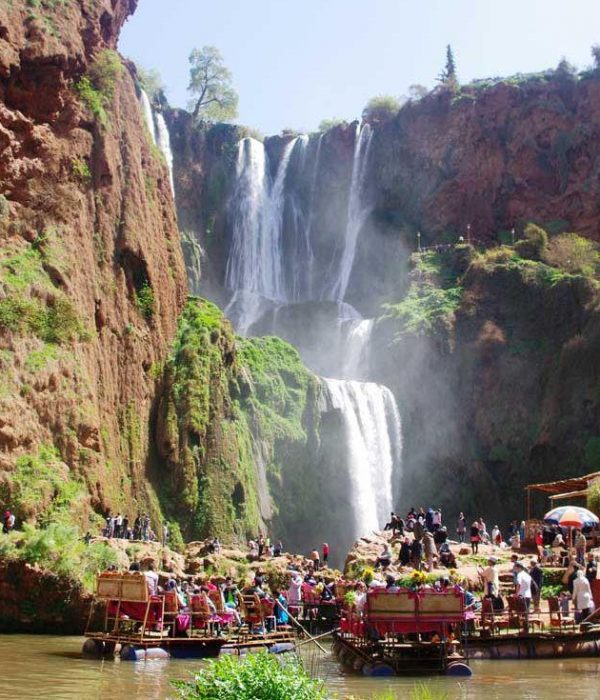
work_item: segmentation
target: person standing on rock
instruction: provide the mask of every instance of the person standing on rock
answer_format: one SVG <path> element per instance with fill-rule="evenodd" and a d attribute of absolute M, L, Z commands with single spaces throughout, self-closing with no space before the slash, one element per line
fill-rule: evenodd
<path fill-rule="evenodd" d="M 165 546 L 167 545 L 169 536 L 169 527 L 167 522 L 163 522 L 162 533 L 162 545 Z"/>
<path fill-rule="evenodd" d="M 413 531 L 414 539 L 420 541 L 423 536 L 425 531 L 425 527 L 423 523 L 419 518 L 414 522 Z"/>
<path fill-rule="evenodd" d="M 424 533 L 423 540 L 423 545 L 424 553 L 427 564 L 427 568 L 428 572 L 432 573 L 434 566 L 434 554 L 436 550 L 433 534 L 428 530 Z"/>
<path fill-rule="evenodd" d="M 480 528 L 479 521 L 475 520 L 470 529 L 470 539 L 472 551 L 472 554 L 477 554 L 480 540 Z"/>
<path fill-rule="evenodd" d="M 322 548 L 322 558 L 324 566 L 327 566 L 328 562 L 329 554 L 329 547 L 328 543 L 323 543 Z"/>
<path fill-rule="evenodd" d="M 461 544 L 464 542 L 464 538 L 466 529 L 466 520 L 463 512 L 460 512 L 457 522 L 457 526 L 456 531 L 458 536 L 458 540 Z"/>
<path fill-rule="evenodd" d="M 318 571 L 320 568 L 320 557 L 319 553 L 317 549 L 313 549 L 311 553 L 310 558 L 312 562 L 314 571 Z"/>
<path fill-rule="evenodd" d="M 421 569 L 422 550 L 423 548 L 421 541 L 422 540 L 414 539 L 411 546 L 411 557 L 413 568 L 418 571 L 422 570 Z"/>

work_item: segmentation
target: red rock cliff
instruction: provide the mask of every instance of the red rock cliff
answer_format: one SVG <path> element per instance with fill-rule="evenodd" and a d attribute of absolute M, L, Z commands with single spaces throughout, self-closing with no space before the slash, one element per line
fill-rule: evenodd
<path fill-rule="evenodd" d="M 105 52 L 115 48 L 121 26 L 137 5 L 137 0 L 42 0 L 34 8 L 23 0 L 9 0 L 0 4 L 0 360 L 3 369 L 0 396 L 0 485 L 13 483 L 19 456 L 36 454 L 41 445 L 57 448 L 62 464 L 56 465 L 62 479 L 84 480 L 96 511 L 151 506 L 154 497 L 148 483 L 148 425 L 156 391 L 156 374 L 167 352 L 186 293 L 186 278 L 166 167 L 149 141 L 140 111 L 133 68 L 123 63 L 105 109 L 105 123 L 91 112 L 76 87 Z M 48 505 L 43 500 L 28 505 L 32 514 Z"/>

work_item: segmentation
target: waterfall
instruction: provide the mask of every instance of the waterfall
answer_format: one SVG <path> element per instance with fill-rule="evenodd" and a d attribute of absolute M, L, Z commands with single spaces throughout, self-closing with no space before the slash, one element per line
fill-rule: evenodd
<path fill-rule="evenodd" d="M 140 88 L 140 100 L 145 123 L 152 139 L 153 144 L 157 145 L 164 157 L 168 168 L 170 186 L 174 197 L 175 195 L 173 169 L 173 153 L 171 148 L 169 131 L 166 122 L 162 113 L 154 110 L 147 94 L 144 90 Z"/>
<path fill-rule="evenodd" d="M 365 222 L 370 210 L 363 202 L 363 194 L 364 184 L 372 135 L 372 130 L 369 124 L 357 124 L 356 131 L 351 180 L 348 202 L 347 218 L 343 250 L 335 278 L 325 297 L 334 300 L 344 300 L 355 257 L 358 235 Z"/>
<path fill-rule="evenodd" d="M 297 139 L 290 140 L 284 147 L 274 180 L 271 182 L 269 162 L 263 144 L 253 138 L 246 138 L 239 142 L 236 172 L 236 182 L 233 195 L 233 224 L 232 243 L 226 267 L 225 282 L 227 287 L 235 293 L 226 311 L 237 318 L 239 332 L 246 333 L 262 306 L 261 298 L 274 301 L 288 301 L 284 283 L 282 245 L 282 227 L 285 198 L 285 183 L 289 161 Z"/>
<path fill-rule="evenodd" d="M 353 506 L 354 536 L 364 535 L 380 528 L 393 508 L 394 499 L 392 475 L 400 468 L 401 440 L 401 423 L 395 400 L 389 389 L 377 384 L 323 378 L 326 408 L 340 410 L 346 435 L 346 469 L 351 502 Z"/>
<path fill-rule="evenodd" d="M 153 117 L 153 113 L 150 101 L 146 92 L 142 89 L 139 90 L 141 95 L 140 99 L 142 107 L 142 111 L 146 125 L 152 139 L 153 143 L 156 143 L 155 126 Z"/>
<path fill-rule="evenodd" d="M 295 340 L 308 365 L 332 378 L 322 379 L 322 418 L 327 446 L 318 458 L 338 478 L 343 492 L 338 502 L 347 512 L 340 514 L 327 511 L 327 526 L 332 528 L 352 517 L 352 537 L 380 528 L 394 506 L 401 462 L 401 423 L 394 396 L 387 387 L 369 382 L 369 347 L 375 320 L 362 318 L 361 314 L 344 300 L 353 268 L 359 235 L 370 210 L 363 198 L 372 132 L 370 125 L 356 127 L 352 160 L 352 173 L 342 179 L 347 189 L 347 203 L 344 189 L 332 188 L 335 209 L 322 211 L 323 223 L 316 218 L 315 207 L 323 207 L 319 189 L 322 185 L 321 163 L 322 135 L 310 138 L 304 135 L 277 144 L 278 164 L 272 163 L 263 143 L 248 137 L 239 141 L 234 182 L 229 208 L 229 229 L 232 235 L 223 283 L 233 293 L 225 312 L 240 335 L 269 332 Z M 257 469 L 261 480 L 266 462 L 257 458 Z M 343 542 L 348 533 L 340 532 L 339 542 Z"/>
<path fill-rule="evenodd" d="M 165 159 L 168 168 L 170 185 L 174 197 L 175 194 L 173 172 L 173 155 L 170 142 L 170 137 L 166 122 L 162 113 L 158 111 L 155 115 L 156 125 L 157 144 Z"/>

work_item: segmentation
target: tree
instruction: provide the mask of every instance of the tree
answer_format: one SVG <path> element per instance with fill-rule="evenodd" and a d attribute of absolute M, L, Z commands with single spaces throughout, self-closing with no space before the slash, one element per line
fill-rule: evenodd
<path fill-rule="evenodd" d="M 143 67 L 138 65 L 136 66 L 140 84 L 146 93 L 151 101 L 158 100 L 161 93 L 164 93 L 165 89 L 161 76 L 158 70 L 154 69 L 146 69 Z"/>
<path fill-rule="evenodd" d="M 532 223 L 528 223 L 524 230 L 524 238 L 518 241 L 514 247 L 519 256 L 526 259 L 535 260 L 539 261 L 543 258 L 548 248 L 548 236 L 546 231 L 540 227 Z"/>
<path fill-rule="evenodd" d="M 455 91 L 458 87 L 458 82 L 456 69 L 456 65 L 452 49 L 450 45 L 447 45 L 446 50 L 446 62 L 445 67 L 439 77 L 440 83 L 450 89 Z"/>
<path fill-rule="evenodd" d="M 231 83 L 232 75 L 223 62 L 223 57 L 217 48 L 213 46 L 205 46 L 201 49 L 194 49 L 189 56 L 190 70 L 190 81 L 188 90 L 193 97 L 193 121 L 201 117 L 217 121 L 226 121 L 237 117 L 238 96 Z"/>
<path fill-rule="evenodd" d="M 425 86 L 418 84 L 414 84 L 409 86 L 408 91 L 408 99 L 413 101 L 417 101 L 423 98 L 428 94 L 428 90 Z"/>
<path fill-rule="evenodd" d="M 324 119 L 319 123 L 318 130 L 321 132 L 325 132 L 337 126 L 348 123 L 346 121 L 340 118 L 333 117 L 335 118 Z"/>
<path fill-rule="evenodd" d="M 369 100 L 362 113 L 363 120 L 371 122 L 377 122 L 386 121 L 396 116 L 403 103 L 396 97 L 388 95 L 378 95 Z"/>
<path fill-rule="evenodd" d="M 576 67 L 572 64 L 563 56 L 555 70 L 555 76 L 560 79 L 565 80 L 575 80 L 577 75 L 577 71 Z"/>
<path fill-rule="evenodd" d="M 594 67 L 596 70 L 600 70 L 600 44 L 594 44 L 591 48 L 591 53 L 594 60 Z"/>

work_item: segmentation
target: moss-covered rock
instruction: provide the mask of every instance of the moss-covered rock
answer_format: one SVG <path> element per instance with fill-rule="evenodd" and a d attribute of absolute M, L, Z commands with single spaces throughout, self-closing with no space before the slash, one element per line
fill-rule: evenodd
<path fill-rule="evenodd" d="M 156 446 L 167 473 L 155 473 L 165 511 L 179 522 L 186 537 L 218 536 L 231 539 L 256 535 L 274 515 L 272 494 L 274 484 L 282 484 L 292 454 L 306 463 L 307 443 L 315 440 L 316 430 L 314 425 L 318 380 L 304 367 L 296 350 L 278 338 L 236 339 L 229 324 L 215 304 L 191 297 L 180 320 L 178 335 L 164 372 L 162 397 L 157 410 Z"/>

